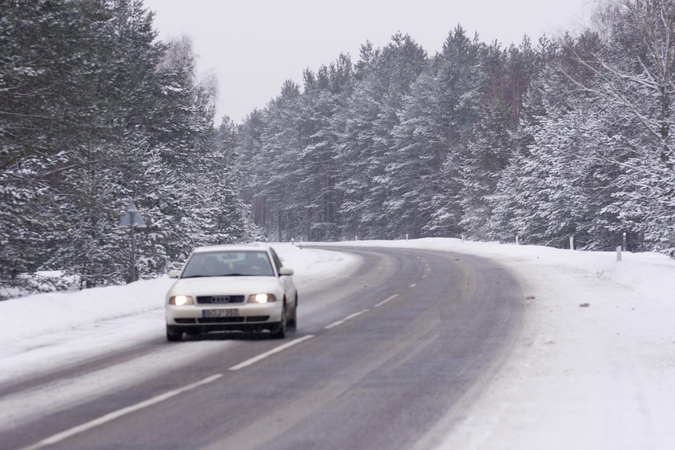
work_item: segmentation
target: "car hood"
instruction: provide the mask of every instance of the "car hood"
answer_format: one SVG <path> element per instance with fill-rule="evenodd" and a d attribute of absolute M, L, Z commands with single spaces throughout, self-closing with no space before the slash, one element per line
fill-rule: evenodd
<path fill-rule="evenodd" d="M 180 279 L 176 281 L 167 294 L 167 296 L 178 295 L 189 295 L 193 296 L 210 295 L 247 295 L 255 293 L 276 293 L 279 289 L 279 283 L 277 277 L 259 277 L 247 276 L 245 277 L 212 277 Z"/>

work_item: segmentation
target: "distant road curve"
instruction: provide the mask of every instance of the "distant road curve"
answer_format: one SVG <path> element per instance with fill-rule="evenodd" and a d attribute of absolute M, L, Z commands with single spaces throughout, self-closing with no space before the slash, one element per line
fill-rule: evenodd
<path fill-rule="evenodd" d="M 498 263 L 482 258 L 430 250 L 320 246 L 324 249 L 353 253 L 361 257 L 362 265 L 353 275 L 301 293 L 298 332 L 283 340 L 240 340 L 207 357 L 121 392 L 117 392 L 2 433 L 0 448 L 109 449 L 181 449 L 190 448 L 223 449 L 269 448 L 276 449 L 389 449 L 433 448 L 466 410 L 509 353 L 523 316 L 523 292 L 514 276 Z M 171 344 L 157 341 L 149 346 L 181 345 L 187 353 L 201 345 L 201 340 Z M 140 351 L 145 355 L 153 350 L 146 345 Z M 224 337 L 205 338 L 210 344 Z"/>

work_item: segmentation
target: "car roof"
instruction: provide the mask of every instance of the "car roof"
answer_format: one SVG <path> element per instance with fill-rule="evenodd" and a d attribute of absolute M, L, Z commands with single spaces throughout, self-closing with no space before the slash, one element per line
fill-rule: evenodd
<path fill-rule="evenodd" d="M 267 244 L 261 243 L 255 243 L 251 244 L 226 244 L 206 246 L 195 248 L 193 252 L 194 253 L 214 252 L 219 251 L 266 251 L 270 248 Z"/>

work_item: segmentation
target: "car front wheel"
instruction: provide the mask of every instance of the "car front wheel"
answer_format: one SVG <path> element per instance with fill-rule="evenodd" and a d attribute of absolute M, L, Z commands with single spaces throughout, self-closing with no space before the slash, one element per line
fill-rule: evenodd
<path fill-rule="evenodd" d="M 166 336 L 168 341 L 171 342 L 177 342 L 182 340 L 182 337 L 183 333 L 181 330 L 177 330 L 173 327 L 167 325 L 166 332 Z"/>
<path fill-rule="evenodd" d="M 277 330 L 272 333 L 272 337 L 277 339 L 281 339 L 285 338 L 286 334 L 287 324 L 287 317 L 285 303 L 285 298 L 284 300 L 284 306 L 282 311 L 281 320 L 278 325 Z"/>
<path fill-rule="evenodd" d="M 297 294 L 296 297 L 294 305 L 293 314 L 288 321 L 287 328 L 288 330 L 293 332 L 297 331 L 297 305 L 298 303 Z"/>

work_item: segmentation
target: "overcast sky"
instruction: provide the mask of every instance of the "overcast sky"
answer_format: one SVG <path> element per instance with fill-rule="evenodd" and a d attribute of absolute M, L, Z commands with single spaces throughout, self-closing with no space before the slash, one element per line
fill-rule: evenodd
<path fill-rule="evenodd" d="M 431 55 L 439 51 L 449 33 L 459 23 L 471 34 L 477 31 L 482 42 L 490 42 L 496 40 L 506 45 L 520 42 L 526 33 L 535 44 L 542 34 L 556 35 L 565 30 L 578 29 L 590 12 L 589 0 L 312 0 L 144 0 L 145 6 L 156 13 L 155 24 L 162 40 L 183 35 L 191 36 L 198 56 L 198 73 L 215 72 L 219 81 L 218 124 L 222 115 L 228 115 L 238 124 L 255 108 L 262 108 L 279 93 L 283 82 L 290 78 L 302 85 L 302 73 L 305 68 L 316 70 L 323 64 L 329 64 L 342 53 L 350 53 L 355 64 L 358 58 L 360 46 L 369 40 L 377 47 L 384 47 L 396 31 L 408 34 Z"/>

